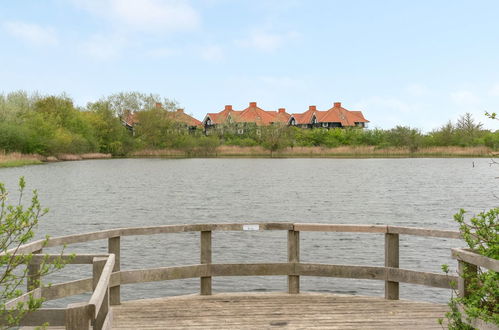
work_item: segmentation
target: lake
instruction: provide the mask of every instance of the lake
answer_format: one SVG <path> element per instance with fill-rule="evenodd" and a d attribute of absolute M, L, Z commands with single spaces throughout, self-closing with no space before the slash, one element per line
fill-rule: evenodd
<path fill-rule="evenodd" d="M 46 235 L 57 236 L 120 227 L 223 222 L 306 222 L 360 224 L 384 224 L 457 230 L 452 216 L 462 207 L 474 214 L 497 206 L 499 167 L 489 166 L 489 159 L 446 159 L 119 159 L 53 163 L 37 166 L 0 169 L 0 180 L 12 191 L 11 202 L 15 197 L 15 189 L 19 176 L 25 176 L 29 189 L 37 188 L 43 206 L 49 207 L 51 212 L 42 219 L 37 233 L 38 237 Z M 310 262 L 383 266 L 383 235 L 335 233 L 301 233 L 301 261 Z M 194 264 L 199 262 L 199 233 L 180 233 L 167 235 L 122 238 L 122 269 Z M 215 232 L 213 236 L 213 262 L 286 262 L 286 232 Z M 412 269 L 439 272 L 442 263 L 456 264 L 449 257 L 451 247 L 461 247 L 465 244 L 457 240 L 401 236 L 400 267 Z M 302 277 L 302 290 L 383 296 L 384 283 L 379 281 Z M 165 282 L 122 286 L 122 300 L 199 292 L 198 278 Z M 286 277 L 265 277 L 235 278 L 213 278 L 213 292 L 244 291 L 286 291 Z M 400 298 L 445 302 L 449 296 L 448 290 L 432 289 L 414 285 L 401 284 Z M 70 266 L 51 278 L 54 282 L 90 276 L 91 266 Z M 107 240 L 70 246 L 66 252 L 106 251 Z M 147 255 L 146 251 L 154 251 L 156 256 Z"/>

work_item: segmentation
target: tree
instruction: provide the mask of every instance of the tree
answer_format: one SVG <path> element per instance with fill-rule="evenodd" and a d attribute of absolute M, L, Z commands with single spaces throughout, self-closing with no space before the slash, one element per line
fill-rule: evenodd
<path fill-rule="evenodd" d="M 24 315 L 39 308 L 43 302 L 43 298 L 35 298 L 31 292 L 26 302 L 19 302 L 12 307 L 6 305 L 7 302 L 20 296 L 24 293 L 22 289 L 28 282 L 30 291 L 41 285 L 39 278 L 60 269 L 64 266 L 62 255 L 54 261 L 48 262 L 49 255 L 43 257 L 38 271 L 30 274 L 26 265 L 33 259 L 33 254 L 20 252 L 20 247 L 34 238 L 34 230 L 37 226 L 40 218 L 49 211 L 41 207 L 36 190 L 34 190 L 30 205 L 25 208 L 22 203 L 25 187 L 25 181 L 22 176 L 19 181 L 19 198 L 15 205 L 7 204 L 8 193 L 4 185 L 0 182 L 0 300 L 0 320 L 4 320 L 2 326 L 10 327 L 18 324 Z"/>
<path fill-rule="evenodd" d="M 135 91 L 130 92 L 120 92 L 100 99 L 99 102 L 108 102 L 111 110 L 121 119 L 125 111 L 137 112 L 138 111 L 149 110 L 155 107 L 155 103 L 162 103 L 163 108 L 168 111 L 174 111 L 177 107 L 178 103 L 167 98 L 162 99 L 160 95 L 156 94 L 148 94 Z"/>
<path fill-rule="evenodd" d="M 461 144 L 466 145 L 472 145 L 475 139 L 479 137 L 483 132 L 482 128 L 483 124 L 479 122 L 477 124 L 470 113 L 466 113 L 461 116 L 458 120 L 456 124 L 456 132 L 460 138 Z"/>
<path fill-rule="evenodd" d="M 261 126 L 261 136 L 262 146 L 271 151 L 271 158 L 274 152 L 286 148 L 292 144 L 291 131 L 289 127 L 284 123 L 274 123 L 267 126 Z"/>

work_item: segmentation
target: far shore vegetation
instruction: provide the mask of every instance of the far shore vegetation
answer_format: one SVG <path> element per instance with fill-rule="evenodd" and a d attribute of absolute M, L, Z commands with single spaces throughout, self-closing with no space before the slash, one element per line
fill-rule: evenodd
<path fill-rule="evenodd" d="M 119 157 L 384 157 L 487 157 L 499 155 L 499 131 L 490 131 L 468 113 L 464 114 L 455 122 L 448 122 L 430 132 L 424 133 L 414 127 L 400 126 L 390 129 L 369 128 L 303 129 L 280 124 L 260 127 L 246 125 L 241 135 L 241 125 L 228 123 L 205 133 L 202 127 L 193 131 L 174 121 L 168 113 L 176 110 L 179 106 L 176 102 L 156 95 L 135 92 L 117 93 L 80 107 L 75 106 L 73 100 L 65 94 L 49 96 L 17 91 L 0 95 L 0 167 L 35 164 L 48 161 Z M 122 116 L 125 111 L 139 112 L 140 123 L 132 132 L 123 125 Z M 163 110 L 155 107 L 156 102 L 163 103 Z"/>

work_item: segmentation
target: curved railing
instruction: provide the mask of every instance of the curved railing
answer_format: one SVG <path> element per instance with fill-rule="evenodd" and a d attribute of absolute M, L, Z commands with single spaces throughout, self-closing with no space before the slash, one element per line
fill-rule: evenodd
<path fill-rule="evenodd" d="M 87 292 L 94 292 L 88 302 L 68 305 L 67 308 L 53 309 L 45 308 L 29 314 L 23 321 L 23 325 L 37 325 L 47 322 L 52 326 L 64 325 L 69 329 L 85 328 L 92 324 L 95 330 L 110 328 L 112 321 L 112 309 L 108 306 L 120 304 L 120 286 L 126 284 L 193 278 L 200 278 L 200 294 L 209 296 L 212 292 L 211 281 L 213 276 L 265 276 L 282 275 L 288 277 L 288 293 L 293 294 L 300 293 L 300 276 L 314 276 L 380 280 L 385 281 L 385 299 L 395 300 L 399 298 L 399 283 L 408 283 L 440 288 L 452 288 L 452 283 L 457 281 L 459 277 L 399 268 L 399 235 L 411 235 L 442 238 L 460 238 L 459 232 L 453 231 L 393 226 L 295 223 L 231 223 L 229 224 L 209 224 L 175 225 L 113 229 L 89 233 L 65 236 L 32 242 L 19 248 L 17 253 L 33 253 L 41 255 L 32 259 L 29 268 L 30 274 L 36 274 L 42 259 L 47 257 L 41 254 L 44 248 L 67 245 L 97 240 L 108 239 L 108 254 L 80 254 L 73 257 L 63 256 L 72 264 L 93 264 L 93 277 L 73 281 L 35 289 L 31 293 L 46 300 L 53 300 Z M 384 266 L 369 266 L 304 263 L 300 262 L 300 232 L 350 232 L 384 234 L 385 246 L 385 257 Z M 120 237 L 125 236 L 177 233 L 181 232 L 200 232 L 200 264 L 170 267 L 128 270 L 120 270 Z M 221 264 L 212 264 L 212 231 L 265 231 L 267 230 L 282 230 L 288 232 L 288 261 L 283 263 Z M 10 302 L 8 306 L 12 306 L 26 297 L 22 296 Z"/>

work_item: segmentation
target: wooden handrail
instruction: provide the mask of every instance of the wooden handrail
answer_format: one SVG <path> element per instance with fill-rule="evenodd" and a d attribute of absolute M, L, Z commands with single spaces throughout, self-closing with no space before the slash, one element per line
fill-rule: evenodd
<path fill-rule="evenodd" d="M 94 277 L 54 285 L 36 292 L 42 297 L 48 300 L 65 297 L 94 290 L 88 303 L 69 305 L 66 310 L 66 324 L 81 324 L 76 321 L 82 315 L 89 315 L 89 321 L 93 320 L 94 328 L 110 327 L 111 314 L 110 305 L 120 304 L 120 284 L 127 284 L 200 277 L 201 287 L 201 294 L 211 295 L 211 282 L 213 276 L 265 276 L 282 275 L 288 277 L 288 293 L 300 293 L 300 276 L 319 276 L 381 280 L 385 282 L 385 299 L 398 299 L 400 282 L 443 288 L 451 288 L 451 283 L 459 277 L 399 268 L 399 235 L 411 235 L 431 237 L 460 238 L 459 232 L 453 231 L 397 226 L 306 223 L 220 223 L 214 224 L 169 225 L 160 226 L 121 228 L 52 238 L 48 240 L 39 240 L 18 248 L 18 253 L 41 253 L 42 248 L 73 244 L 103 239 L 108 239 L 108 254 L 80 254 L 73 257 L 64 254 L 62 258 L 72 264 L 94 264 Z M 308 263 L 300 263 L 300 231 L 309 232 L 343 232 L 375 234 L 385 234 L 385 265 L 381 267 Z M 201 240 L 200 264 L 194 265 L 127 270 L 121 270 L 120 243 L 121 236 L 149 235 L 199 231 Z M 288 262 L 278 263 L 228 264 L 212 264 L 212 231 L 247 231 L 279 230 L 288 231 Z M 465 250 L 454 249 L 452 254 L 462 262 L 475 262 L 479 266 L 490 266 L 490 261 L 480 258 Z M 39 255 L 31 257 L 30 267 L 36 268 L 43 260 L 51 262 L 61 255 Z M 61 318 L 60 311 L 51 311 L 59 325 Z M 499 265 L 492 263 L 492 269 L 498 269 Z M 39 312 L 31 315 L 41 315 Z"/>

